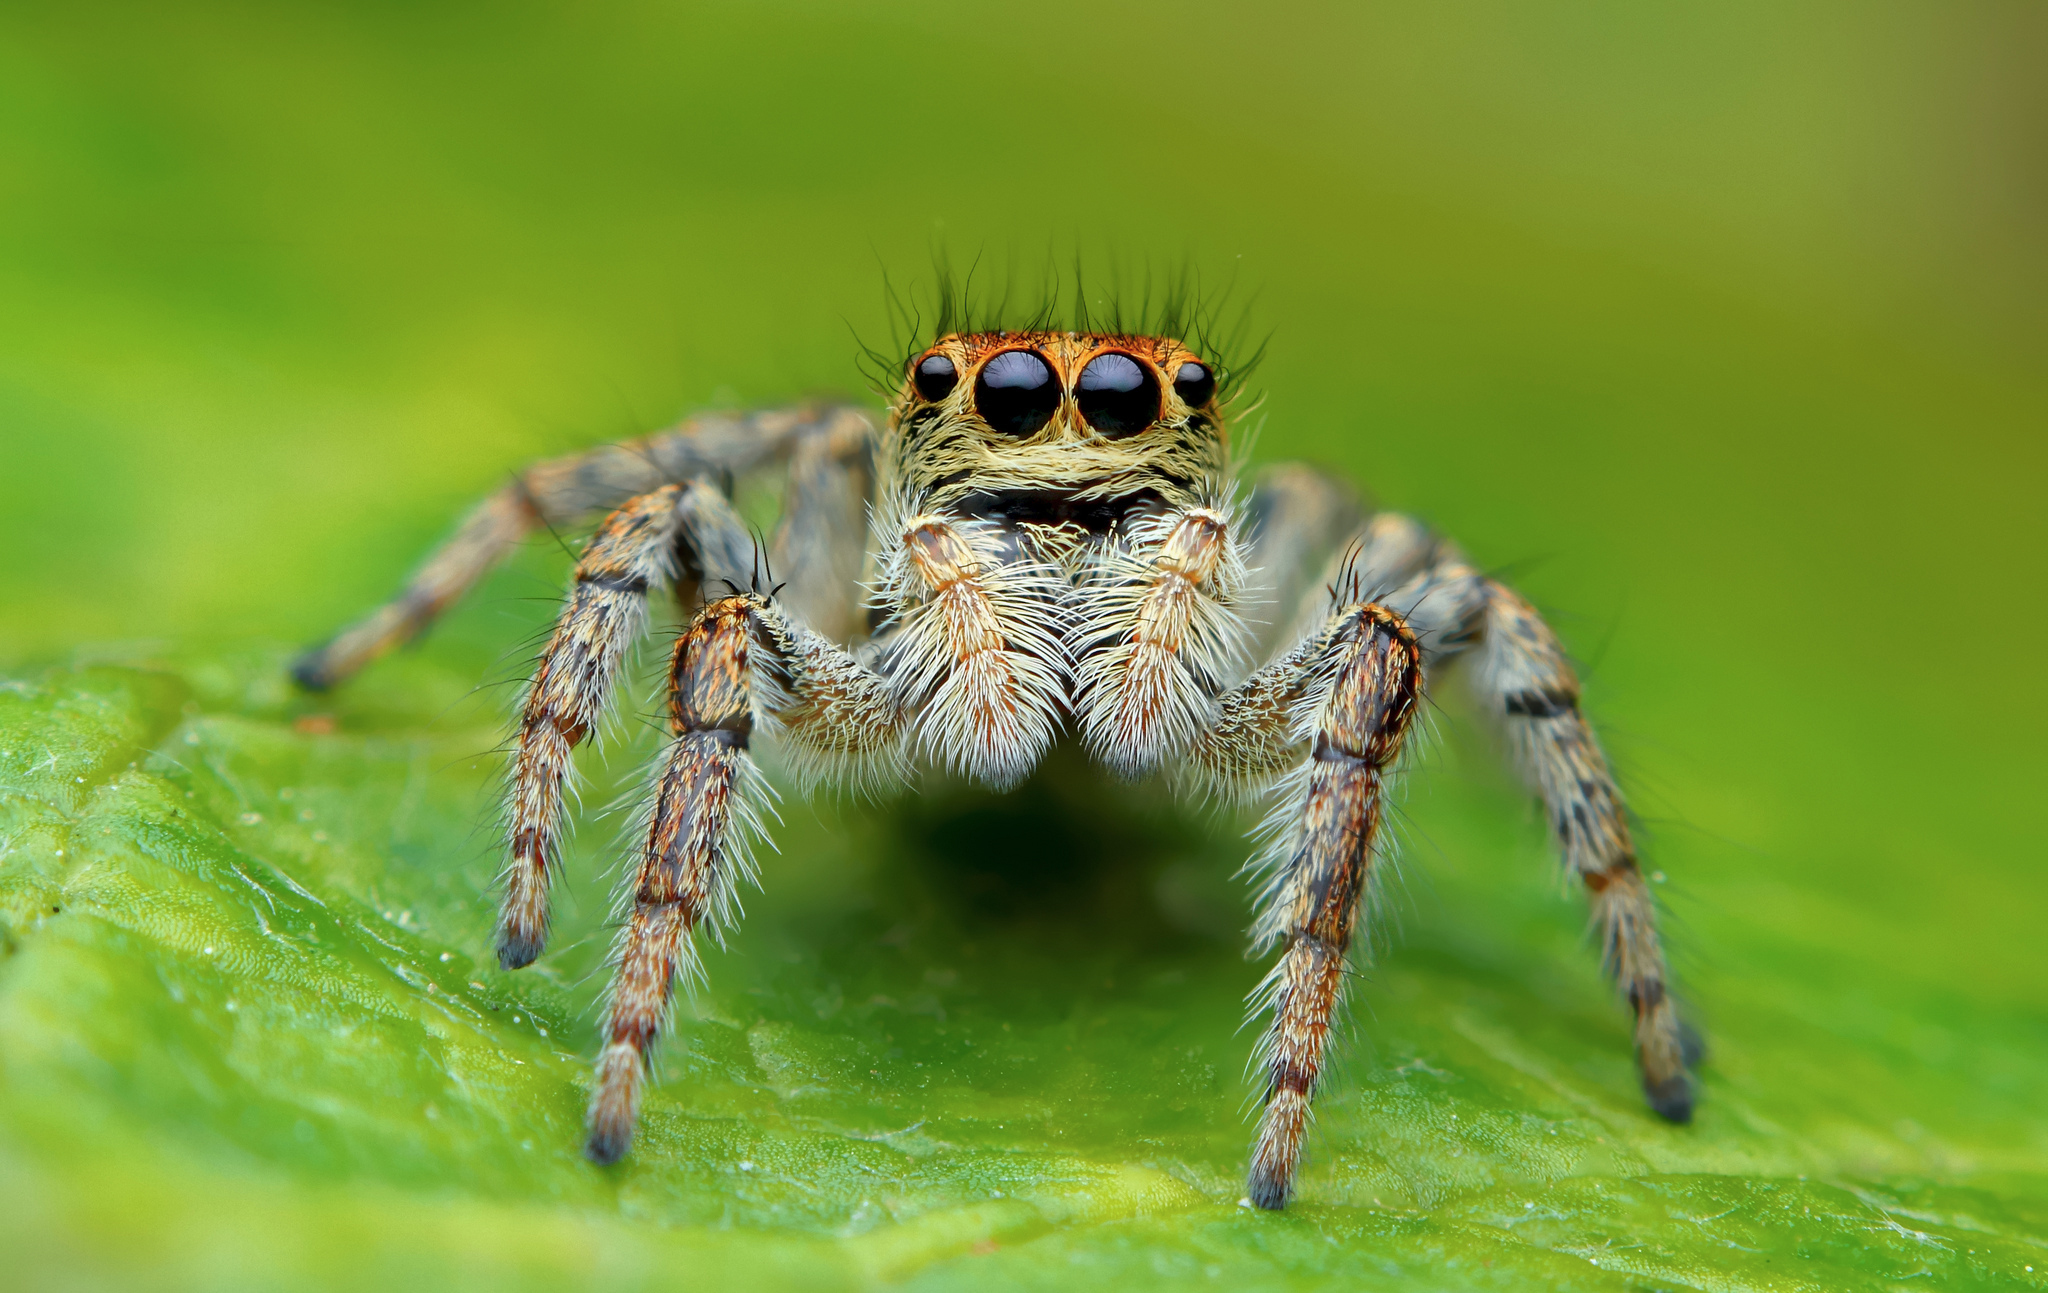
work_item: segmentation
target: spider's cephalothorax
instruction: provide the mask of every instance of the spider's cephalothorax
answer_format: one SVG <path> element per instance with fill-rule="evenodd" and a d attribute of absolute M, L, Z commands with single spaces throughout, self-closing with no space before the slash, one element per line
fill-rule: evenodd
<path fill-rule="evenodd" d="M 914 360 L 875 455 L 881 661 L 903 707 L 922 715 L 916 741 L 928 756 L 1003 787 L 1027 774 L 1071 714 L 1089 743 L 1118 772 L 1137 774 L 1192 738 L 1239 646 L 1235 601 L 1243 573 L 1230 515 L 1234 490 L 1211 366 L 1170 339 L 1027 331 L 947 336 Z M 1162 584 L 1155 559 L 1169 548 L 1185 568 Z"/>
<path fill-rule="evenodd" d="M 569 598 L 526 692 L 508 779 L 506 888 L 497 952 L 507 969 L 531 964 L 544 945 L 572 749 L 598 728 L 653 591 L 672 587 L 690 614 L 667 670 L 671 740 L 657 768 L 622 919 L 616 976 L 590 1113 L 588 1155 L 610 1163 L 629 1146 L 649 1055 L 703 922 L 722 932 L 761 826 L 758 736 L 804 781 L 886 788 L 933 762 L 1003 788 L 1024 777 L 1066 727 L 1116 776 L 1166 771 L 1186 793 L 1266 799 L 1255 948 L 1278 954 L 1257 1001 L 1271 1016 L 1259 1053 L 1265 1107 L 1248 1177 L 1251 1200 L 1275 1208 L 1288 1200 L 1356 933 L 1385 867 L 1385 795 L 1427 678 L 1457 657 L 1544 804 L 1565 864 L 1590 894 L 1606 962 L 1634 1010 L 1636 1049 L 1651 1107 L 1676 1122 L 1690 1117 L 1689 1042 L 1669 997 L 1652 900 L 1637 864 L 1620 796 L 1578 703 L 1578 684 L 1553 634 L 1526 602 L 1407 517 L 1363 514 L 1347 490 L 1305 467 L 1270 467 L 1242 498 L 1232 471 L 1215 360 L 1166 337 L 1031 331 L 946 334 L 910 359 L 884 426 L 856 407 L 829 405 L 699 418 L 665 434 L 534 467 L 479 508 L 393 602 L 298 662 L 301 683 L 329 687 L 420 630 L 531 531 L 609 512 L 581 555 Z M 774 459 L 788 462 L 783 516 L 762 555 L 726 496 L 733 479 Z"/>

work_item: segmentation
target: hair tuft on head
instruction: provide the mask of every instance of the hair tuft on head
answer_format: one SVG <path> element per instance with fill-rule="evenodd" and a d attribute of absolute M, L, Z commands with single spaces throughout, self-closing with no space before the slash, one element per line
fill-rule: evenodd
<path fill-rule="evenodd" d="M 1013 261 L 999 274 L 985 266 L 980 255 L 960 274 L 945 248 L 935 246 L 929 282 L 903 287 L 883 269 L 885 315 L 890 334 L 887 344 L 862 343 L 861 369 L 884 399 L 893 398 L 915 359 L 939 337 L 959 333 L 1058 331 L 1175 338 L 1208 362 L 1226 399 L 1238 389 L 1263 356 L 1267 338 L 1252 339 L 1251 301 L 1233 302 L 1234 274 L 1218 291 L 1207 288 L 1190 257 L 1166 269 L 1149 260 L 1135 270 L 1114 256 L 1098 275 L 1078 251 L 1064 273 L 1050 253 L 1041 270 L 1027 273 Z"/>

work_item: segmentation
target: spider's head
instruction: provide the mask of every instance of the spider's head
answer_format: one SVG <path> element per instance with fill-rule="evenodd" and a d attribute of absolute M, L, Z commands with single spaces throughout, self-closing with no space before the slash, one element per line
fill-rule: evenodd
<path fill-rule="evenodd" d="M 1177 504 L 1206 496 L 1227 471 L 1228 452 L 1215 367 L 1173 338 L 1047 331 L 948 334 L 912 358 L 893 406 L 889 452 L 901 481 L 926 506 L 1033 521 L 1032 508 L 1053 505 L 1094 515 L 1151 500 Z"/>

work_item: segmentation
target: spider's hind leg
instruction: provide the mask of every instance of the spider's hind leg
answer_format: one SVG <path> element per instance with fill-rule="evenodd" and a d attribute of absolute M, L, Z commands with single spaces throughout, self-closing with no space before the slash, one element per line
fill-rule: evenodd
<path fill-rule="evenodd" d="M 1662 1118 L 1681 1123 L 1691 1120 L 1694 1090 L 1687 1070 L 1704 1049 L 1699 1038 L 1683 1025 L 1668 992 L 1669 976 L 1658 930 L 1654 900 L 1638 863 L 1621 796 L 1596 737 L 1578 707 L 1579 685 L 1553 632 L 1526 601 L 1502 584 L 1488 581 L 1483 635 L 1474 660 L 1473 681 L 1481 702 L 1505 727 L 1517 765 L 1541 796 L 1566 867 L 1582 882 L 1590 899 L 1605 967 L 1622 989 L 1635 1015 L 1635 1044 L 1647 1102 Z"/>
<path fill-rule="evenodd" d="M 824 404 L 737 414 L 706 414 L 659 434 L 533 465 L 466 515 L 455 533 L 429 556 L 396 597 L 322 644 L 306 651 L 292 665 L 292 675 L 302 687 L 319 692 L 336 686 L 385 653 L 417 637 L 535 531 L 547 526 L 567 528 L 583 524 L 591 516 L 669 484 L 741 474 L 807 440 L 862 441 L 872 432 L 868 414 L 848 406 Z"/>

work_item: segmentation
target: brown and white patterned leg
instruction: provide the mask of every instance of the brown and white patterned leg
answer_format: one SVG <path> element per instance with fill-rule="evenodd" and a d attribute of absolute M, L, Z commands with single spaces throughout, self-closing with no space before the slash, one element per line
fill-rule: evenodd
<path fill-rule="evenodd" d="M 1309 756 L 1285 783 L 1272 820 L 1273 841 L 1261 863 L 1266 878 L 1253 938 L 1258 949 L 1278 946 L 1282 953 L 1259 994 L 1272 1013 L 1259 1053 L 1265 1076 L 1264 1109 L 1249 1171 L 1248 1194 L 1257 1207 L 1284 1208 L 1292 1190 L 1313 1096 L 1325 1062 L 1333 1018 L 1341 1003 L 1354 930 L 1362 908 L 1370 910 L 1387 786 L 1421 692 L 1422 650 L 1399 615 L 1369 602 L 1343 609 L 1334 617 L 1304 703 L 1314 720 Z"/>
<path fill-rule="evenodd" d="M 760 830 L 756 804 L 761 791 L 748 751 L 754 727 L 748 673 L 751 641 L 746 603 L 736 597 L 709 604 L 677 644 L 670 671 L 670 722 L 674 737 L 661 763 L 654 807 L 636 875 L 631 912 L 622 935 L 607 1026 L 589 1112 L 588 1157 L 601 1164 L 616 1161 L 627 1149 L 636 1122 L 646 1057 L 669 1012 L 676 977 L 695 968 L 690 934 L 708 916 L 715 920 L 729 905 L 736 880 L 751 877 L 750 845 Z"/>
<path fill-rule="evenodd" d="M 1656 1113 L 1676 1123 L 1690 1121 L 1694 1096 L 1687 1068 L 1690 1041 L 1668 993 L 1669 976 L 1659 936 L 1654 901 L 1639 866 L 1619 792 L 1597 740 L 1578 708 L 1579 685 L 1553 632 L 1527 602 L 1502 584 L 1489 581 L 1482 641 L 1475 654 L 1474 683 L 1482 702 L 1505 726 L 1516 763 L 1541 796 L 1564 863 L 1587 889 L 1599 933 L 1604 965 L 1623 990 L 1635 1014 L 1635 1044 L 1647 1100 Z"/>
<path fill-rule="evenodd" d="M 549 920 L 549 888 L 560 857 L 564 789 L 572 768 L 572 753 L 603 721 L 621 662 L 645 629 L 648 592 L 671 583 L 677 572 L 688 486 L 671 485 L 634 499 L 609 517 L 590 540 L 578 562 L 571 592 L 524 697 L 510 773 L 506 824 L 510 853 L 496 947 L 501 965 L 510 970 L 530 964 L 544 948 Z"/>
<path fill-rule="evenodd" d="M 573 748 L 595 731 L 607 710 L 618 668 L 645 628 L 648 593 L 684 577 L 703 588 L 747 587 L 763 568 L 756 544 L 720 489 L 702 480 L 664 487 L 628 503 L 604 521 L 579 561 L 568 600 L 526 693 L 511 770 L 508 834 L 511 854 L 497 945 L 501 964 L 510 970 L 532 963 L 544 946 L 548 920 L 548 890 L 559 859 L 563 798 Z"/>
<path fill-rule="evenodd" d="M 750 754 L 762 710 L 773 710 L 786 740 L 822 759 L 837 758 L 871 768 L 889 765 L 902 741 L 903 720 L 882 680 L 818 635 L 793 623 L 759 593 L 720 598 L 704 607 L 675 646 L 669 673 L 671 743 L 663 755 L 618 952 L 610 1008 L 589 1111 L 587 1155 L 598 1163 L 615 1162 L 631 1144 L 650 1049 L 668 1021 L 676 980 L 693 975 L 697 965 L 692 936 L 704 921 L 721 933 L 735 915 L 734 886 L 753 877 L 751 846 L 761 835 L 767 792 Z"/>
<path fill-rule="evenodd" d="M 708 414 L 656 435 L 534 465 L 478 506 L 427 560 L 396 597 L 325 643 L 304 653 L 292 666 L 293 677 L 308 690 L 325 690 L 341 683 L 375 659 L 417 636 L 538 528 L 579 526 L 594 514 L 666 485 L 698 478 L 719 479 L 739 475 L 790 449 L 795 442 L 821 436 L 829 442 L 864 440 L 873 430 L 869 413 L 848 406 L 822 404 L 740 414 Z"/>

